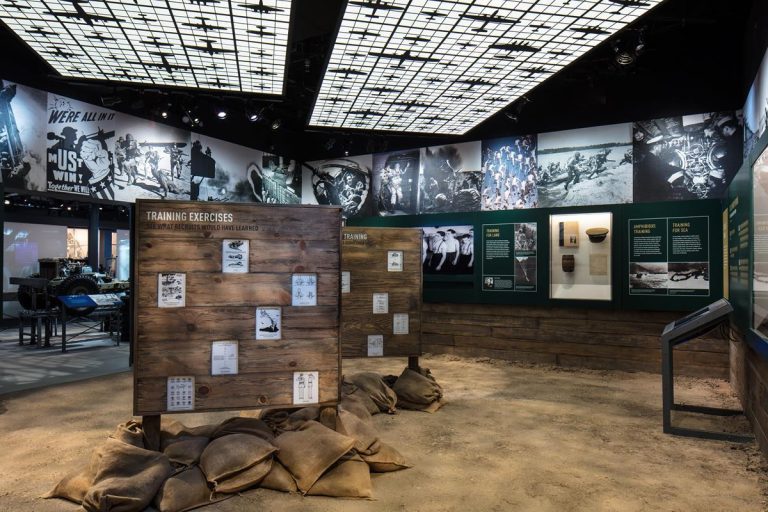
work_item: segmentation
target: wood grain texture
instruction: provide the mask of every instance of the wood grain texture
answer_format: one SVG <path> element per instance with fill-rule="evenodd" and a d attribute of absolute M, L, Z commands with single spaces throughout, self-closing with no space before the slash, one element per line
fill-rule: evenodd
<path fill-rule="evenodd" d="M 166 414 L 167 376 L 195 376 L 195 412 L 258 408 L 272 406 L 293 406 L 293 373 L 300 371 L 318 371 L 319 405 L 333 405 L 338 402 L 340 383 L 339 303 L 340 213 L 339 208 L 163 201 L 138 201 L 135 209 L 134 242 L 138 249 L 134 277 L 134 332 L 135 354 L 134 377 L 134 414 L 139 415 Z M 185 308 L 157 308 L 157 275 L 163 272 L 182 272 L 186 274 Z M 222 340 L 238 340 L 238 375 L 211 376 L 211 343 Z M 222 273 L 222 241 L 226 239 L 248 239 L 248 273 Z M 312 273 L 317 275 L 317 306 L 291 307 L 291 277 L 293 273 Z M 281 340 L 256 340 L 256 309 L 260 306 L 281 306 Z M 152 220 L 167 215 L 175 220 Z M 146 212 L 171 212 L 158 215 Z"/>
<path fill-rule="evenodd" d="M 427 303 L 423 305 L 422 342 L 427 352 L 487 357 L 529 362 L 603 369 L 615 369 L 660 372 L 661 362 L 660 335 L 665 325 L 679 317 L 679 313 L 552 308 L 533 306 Z M 675 348 L 676 373 L 694 376 L 727 377 L 729 372 L 729 344 L 714 332 Z"/>
<path fill-rule="evenodd" d="M 350 272 L 350 293 L 341 293 L 341 319 L 340 334 L 343 357 L 368 357 L 368 335 L 382 335 L 384 339 L 384 357 L 417 356 L 421 354 L 422 267 L 422 230 L 417 228 L 344 228 L 342 233 L 341 256 L 341 271 Z M 407 313 L 409 317 L 409 335 L 393 335 L 393 317 L 394 313 Z M 373 293 L 388 293 L 388 314 L 373 314 Z M 403 251 L 403 270 L 399 272 L 388 272 L 388 251 Z"/>

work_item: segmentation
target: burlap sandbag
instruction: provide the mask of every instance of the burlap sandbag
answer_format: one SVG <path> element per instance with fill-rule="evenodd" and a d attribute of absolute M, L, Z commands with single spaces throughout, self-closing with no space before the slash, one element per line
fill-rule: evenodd
<path fill-rule="evenodd" d="M 207 437 L 201 436 L 182 436 L 169 441 L 163 452 L 173 464 L 181 466 L 190 466 L 198 463 L 203 452 L 211 440 Z"/>
<path fill-rule="evenodd" d="M 69 474 L 62 479 L 50 492 L 42 496 L 45 499 L 56 498 L 60 498 L 80 504 L 88 490 L 93 484 L 98 463 L 94 453 L 91 458 L 91 462 L 85 468 Z"/>
<path fill-rule="evenodd" d="M 212 433 L 211 438 L 214 439 L 231 434 L 247 434 L 259 437 L 271 443 L 274 439 L 274 435 L 272 430 L 265 422 L 260 419 L 247 417 L 234 417 L 226 420 L 219 425 Z"/>
<path fill-rule="evenodd" d="M 399 406 L 401 399 L 409 404 L 421 404 L 427 406 L 442 398 L 442 388 L 435 380 L 428 369 L 423 369 L 419 372 L 405 368 L 394 384 L 393 389 L 397 395 Z"/>
<path fill-rule="evenodd" d="M 354 456 L 345 460 L 340 461 L 327 471 L 311 488 L 307 494 L 338 497 L 371 498 L 372 494 L 372 486 L 370 472 L 367 464 L 358 456 Z"/>
<path fill-rule="evenodd" d="M 355 414 L 359 417 L 364 418 L 369 417 L 380 412 L 378 407 L 364 391 L 354 386 L 350 386 L 355 390 L 349 393 L 351 394 L 343 394 L 341 400 L 340 405 L 346 410 Z"/>
<path fill-rule="evenodd" d="M 284 433 L 276 438 L 275 442 L 279 449 L 277 458 L 293 476 L 296 481 L 299 490 L 306 493 L 325 471 L 330 467 L 354 446 L 355 440 L 334 431 L 315 421 L 308 421 L 297 430 Z"/>
<path fill-rule="evenodd" d="M 119 441 L 141 448 L 145 448 L 144 437 L 141 423 L 131 420 L 127 422 L 119 425 L 110 437 Z"/>
<path fill-rule="evenodd" d="M 337 421 L 337 430 L 338 432 L 354 439 L 355 441 L 354 449 L 361 454 L 371 454 L 376 453 L 379 449 L 379 438 L 378 433 L 371 420 L 370 415 L 367 419 L 362 419 L 350 412 L 339 407 Z"/>
<path fill-rule="evenodd" d="M 192 427 L 188 427 L 177 421 L 169 418 L 166 416 L 162 416 L 161 423 L 160 449 L 163 450 L 170 444 L 179 438 L 184 437 L 206 437 L 210 438 L 218 426 L 215 424 Z"/>
<path fill-rule="evenodd" d="M 95 457 L 96 472 L 93 484 L 83 498 L 82 505 L 83 509 L 90 512 L 123 512 L 142 511 L 147 507 L 163 483 L 173 472 L 170 462 L 164 454 L 140 448 L 109 438 L 104 445 L 96 450 Z"/>
<path fill-rule="evenodd" d="M 429 404 L 422 404 L 412 403 L 406 400 L 398 399 L 398 405 L 401 409 L 423 411 L 423 412 L 434 413 L 442 407 L 445 403 L 444 399 L 437 400 Z"/>
<path fill-rule="evenodd" d="M 293 477 L 287 469 L 277 459 L 273 459 L 271 470 L 261 482 L 260 487 L 285 492 L 297 492 L 298 488 Z"/>
<path fill-rule="evenodd" d="M 348 377 L 344 375 L 344 380 L 356 386 L 366 394 L 376 405 L 381 412 L 394 413 L 396 409 L 397 397 L 396 393 L 384 383 L 380 375 L 372 372 L 362 372 Z"/>
<path fill-rule="evenodd" d="M 160 512 L 180 512 L 193 509 L 211 503 L 211 491 L 201 470 L 195 466 L 186 469 L 168 478 L 154 498 L 154 507 Z"/>
<path fill-rule="evenodd" d="M 270 456 L 239 473 L 221 481 L 215 482 L 214 489 L 216 493 L 234 493 L 246 490 L 259 484 L 267 475 L 270 471 L 273 463 L 272 457 Z"/>
<path fill-rule="evenodd" d="M 214 485 L 272 456 L 276 449 L 272 444 L 259 437 L 247 434 L 231 434 L 211 441 L 203 452 L 200 458 L 200 467 L 206 477 L 207 481 Z"/>
<path fill-rule="evenodd" d="M 368 464 L 371 472 L 379 473 L 396 471 L 412 467 L 405 460 L 405 459 L 397 450 L 387 443 L 380 442 L 379 450 L 375 454 L 369 455 L 361 455 L 362 459 Z"/>

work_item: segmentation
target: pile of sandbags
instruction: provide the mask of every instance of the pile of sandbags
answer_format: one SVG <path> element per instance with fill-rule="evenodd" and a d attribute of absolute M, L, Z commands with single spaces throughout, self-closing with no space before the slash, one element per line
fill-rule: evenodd
<path fill-rule="evenodd" d="M 428 372 L 416 372 L 406 369 L 391 388 L 378 374 L 364 373 L 345 377 L 341 402 L 338 409 L 313 407 L 265 411 L 259 418 L 235 417 L 216 425 L 189 427 L 165 417 L 161 425 L 159 452 L 147 449 L 141 423 L 133 421 L 120 425 L 104 445 L 95 450 L 87 466 L 61 480 L 45 498 L 63 498 L 81 505 L 85 511 L 141 511 L 151 504 L 161 512 L 178 512 L 200 507 L 257 487 L 287 492 L 338 497 L 370 498 L 372 494 L 371 472 L 390 472 L 410 467 L 398 450 L 380 440 L 371 415 L 380 412 L 394 413 L 397 406 L 422 410 L 436 410 L 443 392 Z"/>

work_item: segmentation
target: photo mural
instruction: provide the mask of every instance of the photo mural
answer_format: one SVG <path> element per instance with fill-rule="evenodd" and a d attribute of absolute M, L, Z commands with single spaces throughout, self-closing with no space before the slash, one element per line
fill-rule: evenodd
<path fill-rule="evenodd" d="M 538 194 L 537 135 L 525 135 L 482 141 L 482 168 L 484 175 L 482 197 L 482 210 L 505 210 L 529 208 L 535 208 L 539 206 Z"/>
<path fill-rule="evenodd" d="M 744 155 L 745 159 L 749 155 L 757 141 L 765 131 L 768 124 L 768 49 L 766 52 L 750 89 L 745 103 L 743 108 L 744 118 Z"/>
<path fill-rule="evenodd" d="M 419 177 L 419 213 L 434 213 L 454 211 L 480 211 L 483 180 L 481 161 L 481 142 L 473 142 L 424 148 L 422 155 L 422 165 Z"/>
<path fill-rule="evenodd" d="M 538 198 L 540 207 L 574 206 L 604 204 L 632 203 L 633 186 L 632 127 L 630 123 L 620 124 L 541 134 L 538 139 Z"/>
<path fill-rule="evenodd" d="M 634 159 L 634 202 L 698 199 L 721 197 L 742 163 L 742 133 L 740 113 L 732 111 L 669 117 L 633 123 Z"/>
<path fill-rule="evenodd" d="M 357 156 L 335 159 L 320 160 L 306 163 L 302 165 L 302 200 L 304 204 L 337 205 L 342 207 L 342 216 L 346 219 L 356 217 L 370 216 L 373 212 L 373 199 L 371 174 L 372 162 L 372 155 Z"/>
<path fill-rule="evenodd" d="M 380 216 L 418 214 L 418 182 L 420 170 L 420 149 L 373 154 L 373 190 L 375 210 Z"/>
<path fill-rule="evenodd" d="M 117 201 L 132 202 L 140 198 L 214 200 L 296 204 L 301 202 L 301 173 L 296 161 L 147 120 L 59 95 L 0 80 L 0 162 L 4 186 L 10 189 L 57 192 Z"/>

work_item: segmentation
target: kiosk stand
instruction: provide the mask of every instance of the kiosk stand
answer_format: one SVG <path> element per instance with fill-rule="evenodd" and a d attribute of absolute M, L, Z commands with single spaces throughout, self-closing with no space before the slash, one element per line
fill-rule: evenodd
<path fill-rule="evenodd" d="M 721 432 L 714 432 L 698 429 L 676 427 L 672 425 L 671 416 L 671 410 L 719 416 L 736 416 L 744 413 L 738 410 L 679 404 L 674 403 L 673 347 L 698 337 L 728 322 L 729 314 L 734 310 L 729 302 L 723 298 L 713 303 L 665 326 L 661 337 L 662 351 L 662 383 L 663 405 L 663 432 L 675 435 L 736 442 L 750 442 L 755 439 L 750 435 Z"/>

